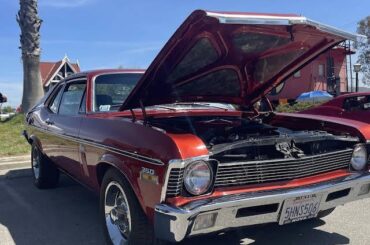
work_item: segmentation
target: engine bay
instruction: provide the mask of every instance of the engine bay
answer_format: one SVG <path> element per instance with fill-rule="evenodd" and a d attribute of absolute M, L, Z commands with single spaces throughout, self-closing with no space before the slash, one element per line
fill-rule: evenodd
<path fill-rule="evenodd" d="M 258 160 L 266 160 L 290 158 L 298 158 L 342 150 L 352 148 L 360 140 L 355 137 L 339 135 L 334 135 L 325 131 L 309 130 L 294 130 L 282 127 L 278 127 L 272 126 L 265 122 L 264 118 L 247 118 L 224 116 L 199 116 L 195 117 L 151 118 L 150 125 L 165 130 L 170 133 L 179 134 L 191 133 L 198 136 L 204 142 L 213 158 L 223 162 L 243 160 L 253 161 Z"/>

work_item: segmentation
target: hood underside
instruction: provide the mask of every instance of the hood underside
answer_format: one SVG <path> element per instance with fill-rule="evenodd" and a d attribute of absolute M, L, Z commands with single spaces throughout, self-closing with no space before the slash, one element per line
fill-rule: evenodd
<path fill-rule="evenodd" d="M 190 15 L 165 45 L 131 93 L 120 109 L 123 110 L 147 106 L 180 102 L 195 102 L 199 101 L 229 103 L 246 107 L 258 100 L 276 86 L 320 54 L 346 40 L 355 40 L 356 36 L 328 26 L 320 24 L 298 15 L 283 15 L 209 12 L 198 10 Z"/>

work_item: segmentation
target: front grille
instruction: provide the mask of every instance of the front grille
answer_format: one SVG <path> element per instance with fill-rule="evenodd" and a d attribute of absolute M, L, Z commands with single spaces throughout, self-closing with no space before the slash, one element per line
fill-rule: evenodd
<path fill-rule="evenodd" d="M 244 185 L 256 184 L 272 182 L 289 180 L 311 176 L 341 169 L 349 168 L 349 165 L 353 149 L 349 149 L 345 150 L 295 159 L 285 159 L 262 161 L 236 162 L 228 163 L 219 163 L 215 183 L 215 187 L 222 187 Z"/>
<path fill-rule="evenodd" d="M 179 168 L 173 168 L 170 173 L 168 181 L 167 188 L 166 196 L 169 197 L 173 197 L 178 196 L 181 192 L 182 185 L 183 181 L 183 169 Z"/>

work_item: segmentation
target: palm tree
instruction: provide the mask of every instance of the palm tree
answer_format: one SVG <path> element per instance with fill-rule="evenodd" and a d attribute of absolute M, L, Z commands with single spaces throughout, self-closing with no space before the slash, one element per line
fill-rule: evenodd
<path fill-rule="evenodd" d="M 44 94 L 41 82 L 41 78 L 39 65 L 40 61 L 40 35 L 39 31 L 41 26 L 42 21 L 38 15 L 38 7 L 37 0 L 20 0 L 20 9 L 17 16 L 17 21 L 21 30 L 20 40 L 22 53 L 23 67 L 23 74 L 24 72 L 23 83 L 22 110 L 25 113 L 29 111 Z"/>

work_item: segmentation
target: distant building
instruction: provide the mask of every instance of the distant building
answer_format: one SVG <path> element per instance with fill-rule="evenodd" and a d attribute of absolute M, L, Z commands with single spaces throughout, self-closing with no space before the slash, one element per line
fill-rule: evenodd
<path fill-rule="evenodd" d="M 345 92 L 350 91 L 348 80 L 347 63 L 348 62 L 347 58 L 349 54 L 354 54 L 354 52 L 349 50 L 349 48 L 344 46 L 337 46 L 318 57 L 291 77 L 282 85 L 273 92 L 269 97 L 270 100 L 274 102 L 283 101 L 291 101 L 296 99 L 301 93 L 316 90 L 321 90 L 326 91 L 335 96 Z"/>
<path fill-rule="evenodd" d="M 55 62 L 40 62 L 40 69 L 43 87 L 45 92 L 46 92 L 53 86 L 58 82 L 63 79 L 72 74 L 80 72 L 80 67 L 78 61 L 75 63 L 70 62 L 69 58 L 66 55 L 62 60 Z"/>

